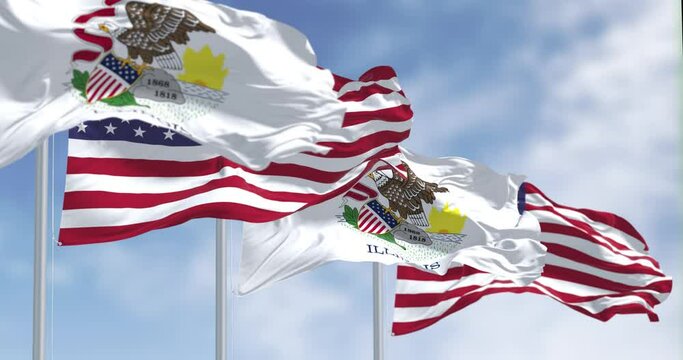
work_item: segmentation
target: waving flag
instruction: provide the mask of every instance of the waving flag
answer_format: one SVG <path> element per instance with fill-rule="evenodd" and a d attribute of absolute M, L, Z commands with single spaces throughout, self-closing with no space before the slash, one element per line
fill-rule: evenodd
<path fill-rule="evenodd" d="M 643 238 L 629 222 L 614 214 L 585 209 L 572 208 L 554 202 L 533 185 L 526 183 L 520 188 L 519 197 L 520 212 L 530 213 L 538 219 L 541 229 L 540 240 L 547 248 L 546 264 L 540 277 L 527 286 L 521 286 L 499 276 L 454 263 L 444 276 L 437 276 L 406 266 L 398 266 L 393 331 L 395 335 L 407 334 L 425 328 L 475 302 L 485 296 L 498 293 L 532 293 L 545 295 L 579 312 L 605 322 L 617 314 L 644 313 L 653 321 L 659 321 L 653 307 L 666 299 L 671 291 L 673 281 L 661 271 L 659 263 L 647 253 L 648 248 Z"/>
<path fill-rule="evenodd" d="M 70 130 L 66 182 L 60 238 L 62 245 L 76 245 L 121 240 L 155 229 L 176 225 L 194 218 L 209 217 L 257 222 L 271 221 L 345 193 L 362 177 L 384 158 L 398 152 L 398 143 L 409 136 L 412 113 L 393 70 L 387 66 L 368 70 L 357 82 L 336 75 L 334 88 L 348 108 L 345 125 L 339 129 L 337 141 L 321 144 L 331 149 L 326 155 L 303 153 L 272 164 L 262 170 L 254 170 L 216 154 L 213 148 L 202 146 L 172 130 L 154 126 L 138 120 L 111 119 L 85 122 Z"/>
<path fill-rule="evenodd" d="M 270 164 L 300 153 L 308 152 L 322 155 L 334 150 L 324 143 L 345 140 L 342 128 L 347 110 L 358 113 L 356 120 L 364 122 L 363 108 L 349 109 L 333 88 L 334 80 L 330 71 L 318 67 L 316 56 L 305 36 L 293 28 L 256 13 L 239 10 L 207 1 L 161 0 L 71 0 L 67 3 L 51 0 L 1 0 L 0 5 L 0 41 L 7 49 L 0 58 L 0 168 L 22 156 L 53 133 L 71 128 L 84 121 L 117 118 L 141 120 L 153 125 L 168 128 L 201 144 L 213 147 L 213 151 L 251 169 L 263 169 Z"/>
<path fill-rule="evenodd" d="M 484 166 L 462 158 L 449 158 L 431 159 L 417 156 L 402 148 L 400 153 L 385 157 L 369 176 L 365 176 L 347 192 L 276 221 L 256 224 L 244 224 L 238 292 L 245 294 L 334 260 L 409 264 L 435 274 L 444 274 L 452 261 L 485 270 L 523 284 L 531 282 L 540 275 L 546 249 L 537 241 L 538 223 L 531 215 L 520 215 L 517 209 L 517 190 L 523 179 L 517 175 L 501 175 Z"/>

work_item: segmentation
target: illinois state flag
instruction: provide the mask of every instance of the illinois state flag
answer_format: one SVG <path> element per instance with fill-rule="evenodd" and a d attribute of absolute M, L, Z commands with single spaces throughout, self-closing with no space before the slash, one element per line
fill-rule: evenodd
<path fill-rule="evenodd" d="M 36 1 L 0 0 L 0 42 L 3 48 L 0 60 L 0 167 L 20 157 L 52 133 L 70 128 L 85 120 L 97 120 L 112 117 L 137 119 L 166 128 L 213 147 L 214 151 L 250 168 L 259 169 L 278 159 L 302 152 L 325 153 L 331 149 L 319 143 L 340 139 L 346 108 L 337 97 L 332 73 L 317 67 L 316 57 L 306 37 L 295 29 L 256 13 L 242 11 L 205 1 L 160 0 L 148 1 L 106 0 Z"/>
<path fill-rule="evenodd" d="M 546 248 L 537 241 L 539 225 L 534 216 L 520 215 L 517 209 L 517 192 L 523 180 L 522 176 L 498 174 L 486 167 L 462 158 L 427 159 L 402 149 L 374 166 L 372 171 L 346 193 L 273 222 L 258 224 L 244 224 L 243 242 L 238 291 L 245 294 L 272 283 L 335 260 L 380 262 L 386 264 L 408 264 L 435 274 L 444 274 L 452 263 L 466 264 L 484 271 L 494 273 L 520 284 L 530 283 L 541 274 Z"/>

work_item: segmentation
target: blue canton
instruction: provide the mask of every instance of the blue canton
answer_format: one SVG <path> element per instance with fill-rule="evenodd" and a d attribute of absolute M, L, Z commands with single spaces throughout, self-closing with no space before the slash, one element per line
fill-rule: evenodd
<path fill-rule="evenodd" d="M 366 204 L 371 209 L 391 228 L 397 227 L 398 223 L 394 216 L 389 212 L 376 200 L 371 201 Z"/>
<path fill-rule="evenodd" d="M 129 65 L 124 63 L 120 61 L 113 55 L 109 54 L 102 60 L 101 64 L 109 70 L 115 73 L 130 85 L 137 80 L 139 76 L 138 72 Z"/>
<path fill-rule="evenodd" d="M 151 125 L 139 120 L 123 120 L 119 118 L 110 118 L 99 121 L 87 121 L 78 126 L 69 130 L 69 138 L 73 139 L 99 141 L 125 141 L 135 143 L 176 147 L 184 147 L 199 146 L 201 145 L 179 134 L 172 130 Z M 135 129 L 144 130 L 143 136 L 135 136 Z M 110 126 L 114 128 L 113 133 L 106 130 Z"/>

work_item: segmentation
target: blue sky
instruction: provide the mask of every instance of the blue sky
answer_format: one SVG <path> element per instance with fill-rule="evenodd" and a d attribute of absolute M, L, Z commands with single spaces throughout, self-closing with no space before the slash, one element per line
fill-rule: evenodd
<path fill-rule="evenodd" d="M 414 127 L 406 146 L 419 153 L 434 156 L 458 155 L 484 163 L 501 172 L 521 173 L 560 203 L 615 212 L 629 219 L 649 241 L 652 252 L 667 273 L 674 276 L 674 292 L 658 309 L 661 323 L 648 323 L 645 316 L 622 316 L 604 324 L 570 310 L 546 298 L 532 294 L 492 296 L 419 333 L 386 340 L 387 359 L 441 358 L 514 359 L 681 359 L 681 294 L 677 280 L 681 278 L 680 139 L 679 118 L 680 9 L 674 1 L 615 0 L 486 2 L 463 0 L 421 2 L 405 0 L 300 0 L 294 4 L 277 1 L 229 1 L 230 6 L 257 11 L 296 27 L 310 38 L 322 66 L 351 78 L 376 65 L 393 65 L 415 110 Z M 201 220 L 112 244 L 54 249 L 54 359 L 213 359 L 214 263 L 213 220 Z M 232 300 L 232 351 L 235 359 L 368 359 L 372 358 L 371 264 L 335 263 L 242 298 Z M 33 154 L 0 170 L 0 359 L 27 359 L 31 353 L 33 217 Z M 55 140 L 55 216 L 58 221 L 65 166 L 66 134 L 58 134 Z M 392 288 L 387 286 L 386 313 L 390 319 Z M 233 268 L 237 268 L 238 243 L 233 244 Z M 233 236 L 239 238 L 239 224 L 233 224 Z M 388 267 L 387 281 L 391 283 L 393 269 Z"/>

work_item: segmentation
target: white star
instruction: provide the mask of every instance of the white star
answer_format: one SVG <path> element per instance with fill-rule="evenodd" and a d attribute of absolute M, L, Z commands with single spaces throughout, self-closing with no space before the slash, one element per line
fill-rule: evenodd
<path fill-rule="evenodd" d="M 175 135 L 169 128 L 167 131 L 163 133 L 165 135 L 164 140 L 171 139 L 169 140 L 173 140 L 173 136 Z"/>
<path fill-rule="evenodd" d="M 138 127 L 138 129 L 134 129 L 135 135 L 135 137 L 143 137 L 143 135 L 146 131 L 141 129 L 141 127 Z"/>
<path fill-rule="evenodd" d="M 129 119 L 122 119 L 122 121 L 121 119 L 122 123 L 126 123 L 129 124 L 131 120 Z"/>
<path fill-rule="evenodd" d="M 82 123 L 78 125 L 78 131 L 77 131 L 78 133 L 82 132 L 85 133 L 86 131 L 86 129 L 88 125 L 84 124 L 86 123 Z"/>
<path fill-rule="evenodd" d="M 105 126 L 105 127 L 107 130 L 106 134 L 112 133 L 110 134 L 115 134 L 114 130 L 118 128 L 116 127 L 114 127 L 110 122 L 109 126 Z"/>

